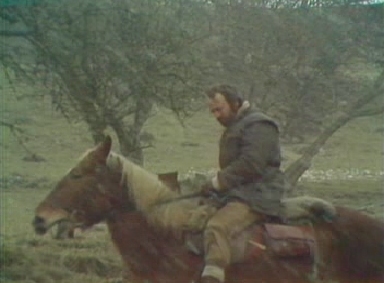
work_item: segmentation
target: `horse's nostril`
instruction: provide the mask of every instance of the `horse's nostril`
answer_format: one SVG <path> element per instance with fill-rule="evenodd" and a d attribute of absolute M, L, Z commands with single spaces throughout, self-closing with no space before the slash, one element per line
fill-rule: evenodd
<path fill-rule="evenodd" d="M 33 225 L 36 226 L 43 225 L 45 223 L 45 219 L 41 217 L 37 216 L 36 215 L 33 221 Z"/>
<path fill-rule="evenodd" d="M 45 219 L 41 217 L 37 216 L 36 215 L 32 223 L 32 224 L 34 227 L 36 233 L 41 235 L 46 233 L 47 231 L 47 229 L 45 225 Z"/>

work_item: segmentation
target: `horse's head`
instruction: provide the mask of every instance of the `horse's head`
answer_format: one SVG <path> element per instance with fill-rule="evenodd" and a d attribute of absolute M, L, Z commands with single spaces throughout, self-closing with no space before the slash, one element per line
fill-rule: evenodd
<path fill-rule="evenodd" d="M 38 206 L 35 211 L 35 217 L 33 221 L 33 225 L 36 233 L 43 234 L 49 230 L 49 228 L 58 223 L 65 221 L 69 222 L 74 226 L 88 227 L 103 220 L 108 217 L 115 211 L 120 208 L 133 209 L 126 198 L 121 183 L 121 175 L 116 171 L 112 170 L 107 164 L 107 157 L 109 156 L 111 148 L 111 138 L 107 136 L 104 141 L 86 153 L 76 166 L 71 169 L 58 183 L 55 188 Z"/>

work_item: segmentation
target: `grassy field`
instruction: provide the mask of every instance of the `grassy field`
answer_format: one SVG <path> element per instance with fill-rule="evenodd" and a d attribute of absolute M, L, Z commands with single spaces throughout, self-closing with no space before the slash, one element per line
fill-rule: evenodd
<path fill-rule="evenodd" d="M 4 88 L 0 90 L 1 98 L 1 113 L 3 121 L 15 123 L 25 130 L 27 138 L 22 141 L 28 149 L 44 158 L 45 162 L 28 162 L 23 160 L 28 154 L 6 127 L 1 128 L 1 258 L 0 262 L 1 282 L 38 283 L 63 282 L 117 282 L 120 275 L 120 258 L 111 243 L 105 227 L 101 225 L 89 231 L 77 234 L 75 240 L 53 241 L 50 234 L 40 237 L 34 235 L 31 225 L 34 209 L 54 185 L 57 180 L 69 169 L 84 151 L 92 146 L 92 141 L 84 124 L 80 122 L 69 123 L 51 108 L 49 97 L 41 97 L 32 102 L 18 98 L 22 93 L 16 93 Z M 357 119 L 346 126 L 331 138 L 319 155 L 315 158 L 310 172 L 304 176 L 295 194 L 309 194 L 319 196 L 344 205 L 348 205 L 379 217 L 383 217 L 383 133 L 381 132 L 383 117 Z M 175 117 L 166 111 L 161 111 L 147 123 L 146 128 L 156 139 L 154 147 L 145 150 L 145 168 L 153 172 L 164 172 L 177 170 L 183 175 L 199 172 L 215 171 L 217 164 L 217 144 L 221 129 L 204 108 L 202 111 L 186 121 L 185 127 L 181 126 Z M 284 168 L 297 157 L 300 145 L 283 145 Z M 118 151 L 118 145 L 114 143 L 114 149 Z"/>

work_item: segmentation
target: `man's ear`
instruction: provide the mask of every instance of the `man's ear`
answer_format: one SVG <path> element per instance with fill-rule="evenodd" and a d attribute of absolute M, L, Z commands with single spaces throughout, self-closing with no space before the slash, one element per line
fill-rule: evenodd
<path fill-rule="evenodd" d="M 232 103 L 231 102 L 230 106 L 232 110 L 232 111 L 237 112 L 241 106 L 241 105 L 240 101 L 237 101 Z"/>

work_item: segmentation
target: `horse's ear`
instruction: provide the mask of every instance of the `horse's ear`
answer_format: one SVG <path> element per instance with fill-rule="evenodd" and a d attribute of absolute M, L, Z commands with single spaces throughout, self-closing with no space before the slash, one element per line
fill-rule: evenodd
<path fill-rule="evenodd" d="M 104 141 L 99 144 L 96 149 L 96 152 L 97 158 L 100 162 L 105 163 L 108 156 L 111 150 L 112 142 L 111 136 L 107 135 L 104 140 Z"/>

